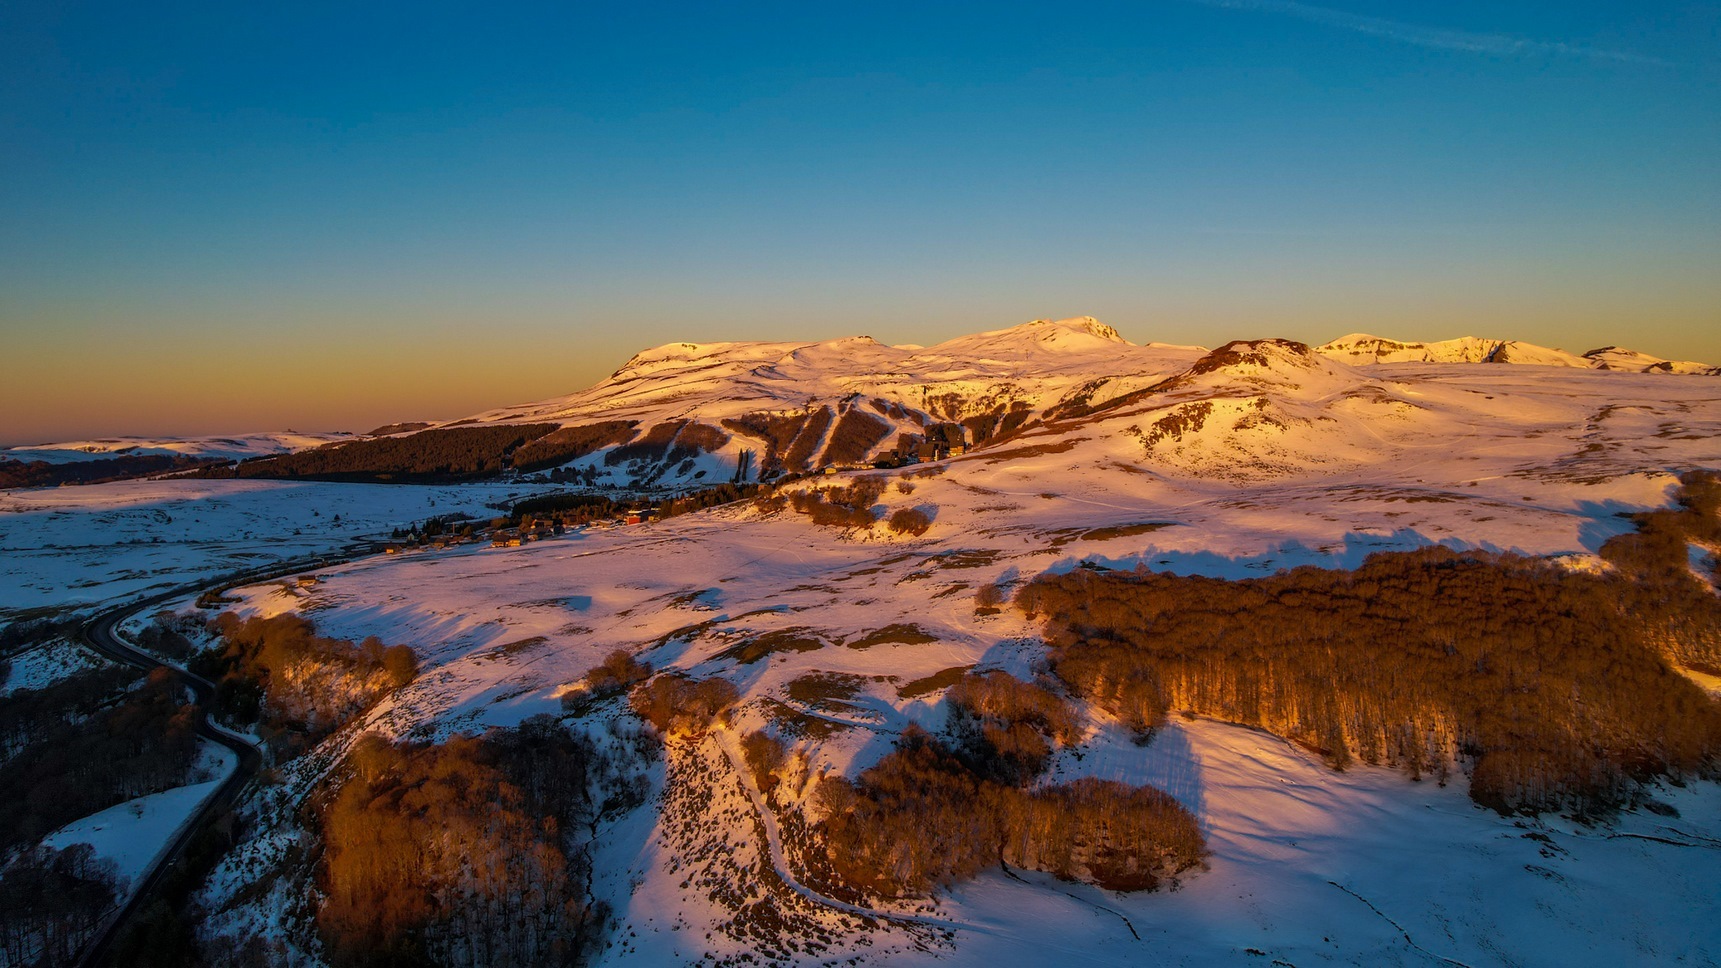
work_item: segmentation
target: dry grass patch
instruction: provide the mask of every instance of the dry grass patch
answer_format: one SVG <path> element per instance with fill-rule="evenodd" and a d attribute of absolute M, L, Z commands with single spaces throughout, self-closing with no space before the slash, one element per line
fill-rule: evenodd
<path fill-rule="evenodd" d="M 894 623 L 845 642 L 847 647 L 853 649 L 866 649 L 877 645 L 890 644 L 919 645 L 938 641 L 937 637 L 916 625 L 908 623 Z"/>
<path fill-rule="evenodd" d="M 825 647 L 828 643 L 814 634 L 807 627 L 792 627 L 765 633 L 743 641 L 719 653 L 717 659 L 732 659 L 740 664 L 748 665 L 779 652 L 801 653 L 815 651 Z"/>
<path fill-rule="evenodd" d="M 929 676 L 914 680 L 901 686 L 897 691 L 899 698 L 906 700 L 913 699 L 949 688 L 962 679 L 974 666 L 966 665 L 948 668 Z"/>
<path fill-rule="evenodd" d="M 1146 522 L 1137 524 L 1103 527 L 1089 530 L 1080 535 L 1084 540 L 1103 541 L 1155 532 L 1170 527 L 1177 526 L 1180 522 Z"/>

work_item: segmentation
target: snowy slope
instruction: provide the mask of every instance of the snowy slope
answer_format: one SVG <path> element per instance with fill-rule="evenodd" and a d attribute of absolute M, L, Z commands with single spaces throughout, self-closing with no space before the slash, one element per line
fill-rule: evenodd
<path fill-rule="evenodd" d="M 1422 362 L 1461 363 L 1516 363 L 1520 364 L 1586 367 L 1592 366 L 1585 358 L 1559 350 L 1517 341 L 1465 337 L 1433 342 L 1405 342 L 1364 334 L 1351 334 L 1332 341 L 1317 348 L 1317 352 L 1350 364 Z"/>
<path fill-rule="evenodd" d="M 331 553 L 360 538 L 384 538 L 393 529 L 431 517 L 459 513 L 487 520 L 500 505 L 547 490 L 522 484 L 413 487 L 379 485 L 227 480 L 148 480 L 60 488 L 0 490 L 0 622 L 15 613 L 41 608 L 83 608 L 302 555 Z"/>
<path fill-rule="evenodd" d="M 1184 368 L 1206 350 L 1161 344 L 1133 345 L 1091 317 L 1054 321 L 1040 320 L 925 347 L 890 347 L 863 336 L 809 343 L 673 343 L 640 352 L 604 381 L 584 391 L 531 404 L 493 410 L 456 422 L 462 425 L 554 421 L 568 428 L 631 420 L 638 440 L 650 440 L 654 429 L 670 444 L 694 439 L 691 429 L 673 434 L 680 421 L 705 430 L 691 457 L 619 459 L 614 445 L 566 464 L 568 469 L 590 473 L 596 483 L 619 484 L 640 480 L 689 484 L 730 479 L 744 452 L 795 454 L 787 462 L 789 470 L 865 462 L 896 446 L 900 434 L 921 434 L 930 423 L 971 420 L 970 440 L 1030 421 L 1081 388 L 1103 387 L 1102 396 L 1153 383 Z M 836 427 L 850 414 L 870 431 L 871 444 L 857 450 L 838 443 Z"/>
<path fill-rule="evenodd" d="M 640 352 L 606 380 L 580 393 L 474 415 L 458 425 L 550 421 L 575 429 L 615 421 L 631 422 L 631 448 L 616 440 L 565 464 L 594 484 L 624 485 L 633 482 L 688 484 L 730 479 L 742 465 L 744 450 L 756 458 L 783 455 L 785 469 L 795 471 L 868 462 L 939 421 L 962 422 L 972 445 L 1047 420 L 1087 413 L 1152 389 L 1190 367 L 1207 352 L 1199 347 L 1130 343 L 1091 316 L 1054 321 L 1042 320 L 950 340 L 933 346 L 887 346 L 864 336 L 810 343 L 673 343 Z M 1578 369 L 1629 368 L 1645 372 L 1709 372 L 1694 364 L 1670 364 L 1648 357 L 1630 360 L 1620 351 L 1605 361 L 1519 341 L 1467 337 L 1430 343 L 1396 341 L 1354 333 L 1316 348 L 1315 353 L 1339 364 L 1505 363 Z M 839 441 L 845 418 L 872 430 L 859 449 Z M 640 454 L 641 442 L 657 441 L 658 450 Z"/>
<path fill-rule="evenodd" d="M 771 723 L 797 739 L 808 773 L 856 773 L 877 760 L 910 722 L 939 729 L 948 711 L 933 677 L 970 666 L 1029 675 L 1044 654 L 1039 628 L 1013 612 L 977 612 L 975 592 L 1085 563 L 1244 578 L 1303 564 L 1353 568 L 1373 551 L 1441 546 L 1511 550 L 1596 569 L 1600 544 L 1632 526 L 1622 514 L 1665 505 L 1679 469 L 1721 466 L 1721 384 L 1648 372 L 1609 372 L 1524 344 L 1472 340 L 1387 350 L 1353 336 L 1344 354 L 1283 340 L 1236 341 L 1216 349 L 1129 344 L 1095 320 L 1038 321 L 928 347 L 891 347 L 863 338 L 807 343 L 671 344 L 641 353 L 604 382 L 582 393 L 479 415 L 479 422 L 697 422 L 729 437 L 665 481 L 723 474 L 741 450 L 763 448 L 747 420 L 831 413 L 805 449 L 820 460 L 843 413 L 870 413 L 894 433 L 998 412 L 1027 414 L 1014 431 L 948 461 L 881 472 L 880 524 L 844 530 L 818 526 L 789 508 L 741 503 L 638 527 L 592 528 L 514 549 L 467 546 L 333 566 L 313 589 L 275 581 L 239 591 L 241 614 L 305 613 L 328 635 L 412 645 L 425 671 L 359 724 L 394 736 L 441 737 L 561 711 L 561 696 L 613 648 L 666 668 L 729 678 L 744 695 L 733 724 L 670 751 L 654 778 L 662 797 L 602 832 L 597 890 L 619 919 L 604 964 L 733 963 L 760 950 L 727 895 L 776 896 L 797 952 L 779 963 L 1128 964 L 1705 964 L 1721 960 L 1721 930 L 1706 913 L 1720 889 L 1721 790 L 1710 782 L 1657 792 L 1681 817 L 1631 814 L 1608 826 L 1506 820 L 1472 807 L 1459 783 L 1443 789 L 1382 769 L 1332 773 L 1311 755 L 1260 733 L 1204 721 L 1179 723 L 1138 748 L 1096 712 L 1082 746 L 1058 757 L 1057 772 L 1158 783 L 1200 818 L 1214 855 L 1173 892 L 1123 896 L 1027 876 L 988 875 L 922 905 L 861 912 L 808 892 L 783 861 L 783 830 L 736 761 L 737 734 Z M 475 512 L 521 489 L 496 485 L 424 488 L 199 480 L 0 494 L 0 539 L 12 607 L 105 598 L 273 554 L 458 508 Z M 207 893 L 213 925 L 286 932 L 288 901 L 260 858 L 285 851 L 293 831 L 257 829 Z M 336 749 L 284 774 L 281 798 L 307 794 Z M 772 632 L 803 644 L 748 664 L 730 650 Z M 575 462 L 616 483 L 639 471 L 598 451 Z M 892 533 L 881 518 L 915 508 L 933 522 L 921 537 Z M 848 677 L 839 702 L 806 701 L 808 676 Z M 810 807 L 806 785 L 779 795 L 791 807 Z M 855 479 L 846 474 L 788 485 L 799 490 Z"/>
<path fill-rule="evenodd" d="M 0 448 L 0 460 L 11 459 L 25 462 L 42 461 L 55 464 L 94 460 L 123 456 L 178 456 L 235 460 L 290 452 L 354 438 L 352 434 L 332 433 L 301 433 L 288 431 L 223 437 L 153 438 L 137 437 L 117 437 Z"/>
<path fill-rule="evenodd" d="M 310 595 L 274 583 L 242 591 L 242 613 L 309 612 L 327 634 L 408 643 L 421 652 L 426 673 L 372 713 L 365 725 L 395 736 L 444 736 L 560 711 L 560 695 L 612 649 L 622 648 L 664 668 L 728 677 L 744 694 L 734 724 L 669 752 L 661 799 L 605 832 L 599 890 L 621 921 L 605 964 L 713 962 L 758 951 L 730 902 L 699 885 L 718 882 L 786 898 L 784 932 L 813 944 L 779 963 L 1130 964 L 1424 964 L 1710 963 L 1721 956 L 1721 928 L 1704 916 L 1721 884 L 1711 847 L 1721 836 L 1721 789 L 1707 782 L 1655 794 L 1678 808 L 1680 819 L 1633 813 L 1608 827 L 1507 820 L 1472 806 L 1459 783 L 1444 789 L 1382 769 L 1332 773 L 1313 756 L 1263 734 L 1205 721 L 1176 725 L 1142 749 L 1097 717 L 1085 743 L 1057 760 L 1059 773 L 1158 782 L 1196 812 L 1214 848 L 1210 864 L 1169 894 L 1118 895 L 1037 878 L 986 875 L 929 904 L 873 912 L 873 924 L 804 890 L 780 859 L 780 821 L 757 799 L 733 752 L 739 734 L 770 722 L 798 739 L 808 775 L 864 770 L 911 721 L 935 730 L 944 723 L 943 692 L 924 681 L 955 668 L 1000 668 L 1027 677 L 1043 654 L 1038 628 L 1013 612 L 977 613 L 976 590 L 1086 563 L 1243 578 L 1301 564 L 1352 568 L 1374 551 L 1441 545 L 1513 550 L 1595 568 L 1600 543 L 1631 526 L 1621 513 L 1665 505 L 1678 468 L 1721 465 L 1721 394 L 1712 382 L 1569 368 L 1402 363 L 1357 368 L 1286 340 L 1231 343 L 1158 378 L 947 462 L 886 472 L 881 512 L 918 508 L 933 520 L 925 536 L 816 526 L 792 510 L 739 504 L 635 528 L 591 529 L 517 549 L 471 548 L 333 567 Z M 745 664 L 730 649 L 774 631 L 811 645 Z M 794 687 L 809 676 L 844 677 L 850 691 L 838 703 L 808 703 Z M 268 912 L 236 901 L 228 923 L 262 923 Z M 1084 354 L 1103 336 L 1054 335 Z M 779 795 L 805 808 L 805 789 Z"/>
<path fill-rule="evenodd" d="M 1400 341 L 1359 333 L 1341 337 L 1316 348 L 1319 353 L 1352 365 L 1380 363 L 1493 363 L 1590 368 L 1633 372 L 1690 375 L 1721 375 L 1721 367 L 1689 362 L 1674 362 L 1618 347 L 1604 347 L 1581 355 L 1519 341 L 1465 337 L 1433 342 Z"/>
<path fill-rule="evenodd" d="M 1596 368 L 1634 372 L 1659 372 L 1683 375 L 1721 375 L 1721 367 L 1687 361 L 1669 361 L 1647 354 L 1618 347 L 1611 346 L 1588 351 L 1584 355 Z"/>

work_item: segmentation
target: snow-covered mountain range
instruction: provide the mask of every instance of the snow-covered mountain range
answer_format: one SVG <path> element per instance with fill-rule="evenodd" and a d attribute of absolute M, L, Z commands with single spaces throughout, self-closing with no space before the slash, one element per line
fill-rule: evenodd
<path fill-rule="evenodd" d="M 548 471 L 598 486 L 682 487 L 898 460 L 934 434 L 939 445 L 976 448 L 1045 424 L 1076 419 L 1146 396 L 1187 399 L 1196 367 L 1212 366 L 1207 347 L 1132 343 L 1093 317 L 1035 321 L 926 346 L 890 346 L 864 336 L 809 342 L 670 343 L 640 352 L 609 377 L 582 391 L 442 422 L 392 425 L 366 435 L 277 433 L 228 437 L 81 441 L 0 449 L 0 462 L 60 464 L 148 456 L 252 461 L 246 477 L 436 477 L 437 471 L 404 464 L 405 456 L 468 435 L 451 447 L 481 469 L 450 476 Z M 1354 333 L 1279 361 L 1338 393 L 1379 381 L 1373 368 L 1439 364 L 1506 364 L 1661 374 L 1714 376 L 1721 367 L 1667 360 L 1611 346 L 1580 355 L 1518 341 L 1469 337 L 1414 343 Z M 470 443 L 473 428 L 520 427 L 520 439 L 494 436 Z M 1250 427 L 1271 428 L 1281 400 L 1254 413 Z M 330 446 L 316 460 L 256 461 Z M 39 472 L 36 476 L 51 484 L 67 473 Z"/>
<path fill-rule="evenodd" d="M 1364 334 L 1350 334 L 1316 348 L 1318 352 L 1350 364 L 1425 362 L 1460 363 L 1503 363 L 1690 375 L 1721 375 L 1721 367 L 1686 361 L 1671 361 L 1614 346 L 1593 349 L 1581 355 L 1519 341 L 1465 337 L 1433 342 L 1405 342 Z"/>
<path fill-rule="evenodd" d="M 1246 427 L 1271 435 L 1303 419 L 1283 409 L 1296 406 L 1282 394 L 1258 393 L 1266 386 L 1349 396 L 1353 422 L 1397 418 L 1418 407 L 1380 387 L 1379 365 L 1510 363 L 1576 369 L 1715 375 L 1721 368 L 1667 361 L 1610 347 L 1581 356 L 1522 342 L 1469 338 L 1413 344 L 1356 334 L 1311 349 L 1290 341 L 1261 341 L 1232 367 L 1222 366 L 1225 351 L 1160 343 L 1132 344 L 1092 317 L 1030 322 L 928 346 L 887 346 L 864 336 L 810 343 L 672 343 L 641 352 L 605 380 L 586 390 L 536 403 L 500 408 L 442 426 L 555 423 L 569 446 L 532 449 L 534 469 L 557 466 L 591 483 L 621 486 L 632 482 L 678 485 L 873 463 L 906 453 L 938 423 L 960 424 L 967 448 L 989 445 L 1030 428 L 1086 417 L 1130 401 L 1224 398 L 1220 410 L 1253 407 Z M 1347 425 L 1343 431 L 1286 435 L 1328 453 L 1354 445 L 1325 446 L 1316 437 L 1368 439 L 1367 427 Z"/>
<path fill-rule="evenodd" d="M 47 443 L 0 448 L 0 460 L 8 459 L 28 463 L 39 461 L 51 464 L 60 464 L 125 457 L 174 457 L 237 460 L 297 451 L 353 439 L 353 434 L 286 431 L 225 436 L 191 437 L 117 437 Z"/>

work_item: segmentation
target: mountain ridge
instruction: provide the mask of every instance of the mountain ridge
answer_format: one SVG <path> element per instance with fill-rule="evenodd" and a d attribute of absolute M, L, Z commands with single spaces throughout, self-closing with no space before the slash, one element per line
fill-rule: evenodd
<path fill-rule="evenodd" d="M 1283 406 L 1297 406 L 1318 384 L 1321 395 L 1393 400 L 1396 413 L 1417 407 L 1410 394 L 1388 390 L 1373 372 L 1381 365 L 1514 365 L 1577 371 L 1714 376 L 1721 367 L 1670 361 L 1610 345 L 1579 355 L 1520 341 L 1466 337 L 1430 342 L 1399 341 L 1357 332 L 1317 346 L 1279 339 L 1231 341 L 1217 350 L 1153 342 L 1135 344 L 1090 315 L 1057 320 L 1041 319 L 921 346 L 885 344 L 865 335 L 808 341 L 679 341 L 640 350 L 603 381 L 574 393 L 492 409 L 457 420 L 382 428 L 372 434 L 289 438 L 279 434 L 153 442 L 164 453 L 196 453 L 242 461 L 230 473 L 246 476 L 398 481 L 461 479 L 507 472 L 547 472 L 592 486 L 680 488 L 909 459 L 933 436 L 934 453 L 984 446 L 1041 425 L 1195 396 L 1253 399 L 1249 427 L 1288 426 Z M 0 462 L 90 460 L 89 442 L 0 450 Z M 414 449 L 450 455 L 448 460 L 403 460 Z M 484 431 L 512 427 L 523 435 Z"/>

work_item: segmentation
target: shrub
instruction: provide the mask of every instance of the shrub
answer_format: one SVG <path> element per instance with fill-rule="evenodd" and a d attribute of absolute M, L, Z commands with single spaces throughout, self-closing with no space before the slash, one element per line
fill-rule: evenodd
<path fill-rule="evenodd" d="M 587 673 L 584 679 L 584 689 L 566 694 L 562 699 L 564 710 L 575 710 L 588 702 L 619 694 L 650 677 L 652 670 L 650 664 L 638 660 L 624 650 L 616 649 L 608 654 L 602 662 Z"/>
<path fill-rule="evenodd" d="M 609 692 L 625 690 L 649 677 L 652 671 L 650 664 L 638 660 L 624 650 L 618 649 L 608 654 L 602 663 L 587 674 L 587 682 L 594 691 Z"/>
<path fill-rule="evenodd" d="M 664 673 L 634 688 L 629 701 L 635 713 L 652 724 L 661 733 L 699 733 L 740 698 L 735 686 L 721 678 L 694 680 L 680 673 Z"/>
<path fill-rule="evenodd" d="M 923 511 L 918 508 L 904 508 L 896 511 L 889 517 L 888 526 L 892 531 L 899 534 L 922 535 L 930 528 L 932 522 L 930 517 Z"/>
<path fill-rule="evenodd" d="M 776 773 L 786 761 L 786 751 L 781 741 L 762 731 L 754 731 L 746 735 L 742 742 L 743 756 L 761 791 L 769 797 L 779 783 Z"/>
<path fill-rule="evenodd" d="M 814 523 L 822 526 L 844 528 L 871 527 L 875 520 L 872 508 L 884 491 L 885 483 L 881 478 L 869 476 L 860 478 L 845 487 L 801 490 L 789 494 L 788 500 L 796 510 L 809 516 Z"/>
<path fill-rule="evenodd" d="M 218 648 L 197 654 L 187 668 L 217 683 L 216 710 L 234 722 L 248 723 L 263 717 L 271 727 L 297 736 L 282 736 L 281 742 L 306 743 L 322 737 L 390 690 L 403 686 L 418 675 L 417 657 L 407 645 L 386 646 L 374 635 L 359 643 L 321 636 L 309 620 L 294 614 L 243 619 L 225 612 L 210 624 L 223 640 Z"/>

